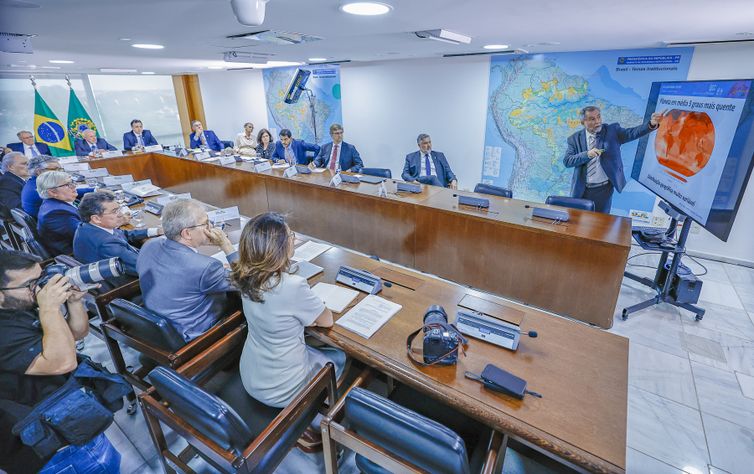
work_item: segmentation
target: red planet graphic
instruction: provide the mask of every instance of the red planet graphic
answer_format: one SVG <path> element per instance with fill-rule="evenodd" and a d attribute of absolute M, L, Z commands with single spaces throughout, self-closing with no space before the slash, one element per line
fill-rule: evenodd
<path fill-rule="evenodd" d="M 703 169 L 709 161 L 714 147 L 715 139 L 715 129 L 712 121 L 707 113 L 673 109 L 666 113 L 662 119 L 655 138 L 655 150 L 658 162 L 666 168 L 664 171 L 682 182 L 687 182 L 686 178 L 694 175 Z"/>

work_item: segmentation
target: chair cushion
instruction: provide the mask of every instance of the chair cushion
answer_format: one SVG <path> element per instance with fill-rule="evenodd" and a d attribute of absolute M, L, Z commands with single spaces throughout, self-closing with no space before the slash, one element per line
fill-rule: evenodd
<path fill-rule="evenodd" d="M 177 329 L 164 317 L 156 313 L 124 299 L 117 298 L 108 304 L 108 309 L 121 328 L 134 338 L 164 350 L 175 352 L 186 344 Z"/>
<path fill-rule="evenodd" d="M 456 433 L 445 426 L 369 391 L 359 388 L 353 388 L 346 399 L 345 408 L 346 418 L 351 429 L 369 441 L 429 472 L 454 474 L 470 472 L 465 443 Z"/>
<path fill-rule="evenodd" d="M 512 191 L 506 188 L 501 187 L 483 183 L 479 183 L 475 186 L 474 191 L 476 193 L 480 193 L 499 196 L 508 198 L 512 198 Z"/>
<path fill-rule="evenodd" d="M 392 174 L 390 169 L 384 168 L 362 168 L 360 172 L 362 174 L 387 178 L 392 178 Z"/>

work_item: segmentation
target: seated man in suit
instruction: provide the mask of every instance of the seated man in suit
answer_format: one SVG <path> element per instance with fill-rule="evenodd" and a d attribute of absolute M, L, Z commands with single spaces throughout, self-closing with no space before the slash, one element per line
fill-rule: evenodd
<path fill-rule="evenodd" d="M 307 165 L 311 160 L 306 155 L 307 150 L 313 152 L 315 156 L 319 153 L 320 149 L 319 145 L 314 144 L 310 144 L 302 140 L 297 140 L 293 139 L 290 129 L 282 129 L 279 133 L 279 141 L 275 143 L 275 148 L 272 155 L 272 161 L 278 163 L 286 162 L 291 165 L 300 164 Z"/>
<path fill-rule="evenodd" d="M 22 130 L 17 133 L 17 136 L 21 142 L 14 143 L 10 143 L 6 146 L 13 151 L 21 152 L 26 155 L 29 159 L 39 155 L 50 155 L 49 147 L 45 143 L 37 142 L 36 143 L 34 135 L 30 131 Z"/>
<path fill-rule="evenodd" d="M 402 178 L 405 181 L 419 181 L 426 184 L 432 184 L 457 189 L 457 179 L 455 175 L 452 171 L 443 153 L 432 151 L 431 139 L 429 135 L 422 133 L 417 137 L 417 143 L 420 150 L 406 155 Z"/>
<path fill-rule="evenodd" d="M 22 190 L 29 175 L 29 160 L 23 153 L 17 152 L 11 152 L 2 158 L 1 166 L 3 174 L 0 177 L 0 203 L 9 209 L 17 208 L 21 207 L 21 196 Z"/>
<path fill-rule="evenodd" d="M 148 146 L 158 145 L 158 143 L 150 131 L 143 128 L 143 123 L 138 119 L 131 120 L 131 131 L 124 133 L 123 136 L 124 149 L 131 152 L 134 148 L 141 149 Z"/>
<path fill-rule="evenodd" d="M 167 204 L 162 211 L 162 224 L 166 238 L 149 240 L 142 248 L 137 259 L 137 270 L 145 306 L 169 319 L 187 342 L 204 333 L 225 314 L 226 292 L 234 290 L 229 278 L 229 272 L 220 261 L 209 256 L 198 253 L 197 248 L 209 244 L 219 246 L 231 263 L 238 260 L 238 253 L 222 230 L 211 226 L 207 213 L 202 204 L 194 200 L 178 200 Z"/>
<path fill-rule="evenodd" d="M 127 275 L 138 276 L 136 266 L 139 250 L 134 246 L 149 237 L 160 235 L 160 228 L 153 228 L 129 231 L 124 231 L 118 228 L 130 222 L 130 216 L 126 215 L 121 207 L 117 202 L 114 194 L 109 191 L 87 193 L 82 199 L 77 210 L 82 222 L 76 231 L 73 242 L 74 257 L 82 263 L 90 263 L 109 258 L 120 257 Z"/>
<path fill-rule="evenodd" d="M 222 151 L 224 147 L 222 143 L 217 136 L 212 130 L 204 130 L 201 121 L 195 119 L 191 125 L 194 132 L 190 136 L 190 148 L 199 148 L 203 147 L 218 152 Z"/>
<path fill-rule="evenodd" d="M 97 138 L 95 130 L 87 129 L 81 133 L 82 138 L 75 141 L 75 152 L 77 156 L 101 156 L 103 150 L 113 151 L 117 149 L 111 145 L 103 138 Z"/>
<path fill-rule="evenodd" d="M 322 146 L 321 150 L 318 156 L 314 161 L 314 166 L 327 168 L 335 172 L 343 170 L 358 173 L 363 167 L 363 163 L 358 152 L 354 146 L 343 141 L 343 127 L 336 123 L 330 126 L 330 134 L 333 141 Z"/>
<path fill-rule="evenodd" d="M 43 200 L 37 191 L 37 179 L 39 175 L 46 171 L 57 170 L 61 170 L 62 168 L 58 160 L 52 156 L 46 155 L 41 155 L 29 160 L 29 172 L 30 176 L 22 190 L 21 197 L 21 206 L 26 213 L 37 219 L 39 210 Z"/>
<path fill-rule="evenodd" d="M 71 254 L 73 250 L 72 242 L 76 231 L 81 221 L 77 209 L 73 204 L 77 196 L 76 186 L 69 174 L 62 171 L 48 171 L 40 175 L 37 179 L 37 190 L 43 201 L 38 214 L 38 230 L 41 242 L 48 252 L 53 256 L 64 254 Z"/>

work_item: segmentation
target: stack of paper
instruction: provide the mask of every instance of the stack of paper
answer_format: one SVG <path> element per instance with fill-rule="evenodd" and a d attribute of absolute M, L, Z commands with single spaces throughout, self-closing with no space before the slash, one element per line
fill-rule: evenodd
<path fill-rule="evenodd" d="M 312 291 L 323 300 L 327 308 L 334 312 L 339 313 L 343 311 L 356 297 L 359 293 L 356 291 L 336 285 L 324 283 L 320 282 L 312 288 Z"/>
<path fill-rule="evenodd" d="M 292 260 L 297 261 L 306 260 L 304 261 L 309 261 L 331 248 L 331 246 L 326 244 L 319 243 L 311 241 L 307 241 L 296 249 Z"/>
<path fill-rule="evenodd" d="M 378 330 L 394 315 L 403 307 L 399 304 L 391 302 L 375 295 L 368 295 L 353 308 L 335 323 L 365 338 L 369 338 Z"/>

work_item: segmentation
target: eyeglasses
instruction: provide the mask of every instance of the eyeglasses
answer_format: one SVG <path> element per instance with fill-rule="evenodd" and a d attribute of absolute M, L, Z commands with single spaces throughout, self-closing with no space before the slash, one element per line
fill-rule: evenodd
<path fill-rule="evenodd" d="M 116 215 L 120 213 L 121 213 L 121 207 L 117 207 L 109 211 L 105 211 L 99 214 L 100 215 L 102 216 L 107 215 Z"/>
<path fill-rule="evenodd" d="M 23 285 L 15 287 L 6 287 L 0 288 L 0 291 L 11 290 L 21 289 L 26 288 L 31 292 L 33 293 L 36 286 L 38 282 L 41 277 L 40 278 L 36 278 L 30 281 Z"/>
<path fill-rule="evenodd" d="M 70 189 L 76 189 L 76 184 L 73 182 L 68 182 L 51 188 L 49 189 L 54 189 L 63 187 L 67 187 Z"/>
<path fill-rule="evenodd" d="M 212 224 L 209 220 L 203 223 L 191 226 L 186 227 L 183 229 L 190 229 L 195 228 L 202 227 L 206 226 L 208 230 L 209 229 L 212 227 Z"/>

